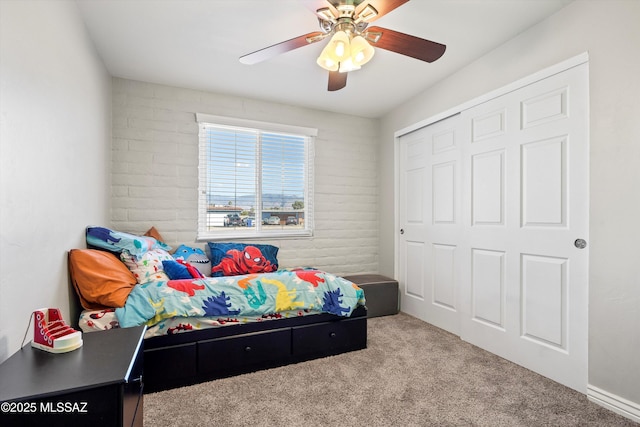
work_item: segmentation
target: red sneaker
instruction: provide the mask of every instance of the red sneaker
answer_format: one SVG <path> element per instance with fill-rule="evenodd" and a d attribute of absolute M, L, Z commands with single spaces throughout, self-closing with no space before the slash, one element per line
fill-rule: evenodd
<path fill-rule="evenodd" d="M 66 324 L 62 318 L 60 311 L 55 308 L 43 308 L 34 311 L 34 337 L 31 343 L 32 347 L 54 353 L 62 353 L 71 351 L 81 347 L 83 343 L 81 331 L 77 331 Z"/>

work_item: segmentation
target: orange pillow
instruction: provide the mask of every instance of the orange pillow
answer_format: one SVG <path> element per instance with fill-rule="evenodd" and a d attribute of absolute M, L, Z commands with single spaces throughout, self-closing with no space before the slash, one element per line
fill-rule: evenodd
<path fill-rule="evenodd" d="M 165 240 L 163 238 L 157 229 L 153 226 L 143 235 L 145 236 L 152 237 L 156 239 L 158 241 L 166 244 Z"/>
<path fill-rule="evenodd" d="M 137 283 L 136 279 L 129 269 L 113 253 L 91 249 L 72 249 L 69 253 L 69 264 L 71 280 L 78 295 L 83 308 L 91 310 L 118 307 L 123 307 L 130 292 Z"/>

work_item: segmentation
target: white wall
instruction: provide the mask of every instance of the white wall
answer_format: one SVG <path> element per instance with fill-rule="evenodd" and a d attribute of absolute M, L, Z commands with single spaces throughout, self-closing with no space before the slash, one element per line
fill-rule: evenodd
<path fill-rule="evenodd" d="M 380 200 L 394 200 L 394 163 L 394 132 L 542 69 L 587 51 L 590 59 L 590 205 L 590 233 L 589 384 L 615 396 L 629 401 L 640 415 L 640 264 L 637 243 L 640 239 L 640 119 L 640 55 L 640 1 L 577 0 L 551 17 L 406 103 L 383 119 L 381 134 Z M 380 273 L 394 275 L 394 247 L 390 244 L 395 238 L 393 205 L 380 202 Z"/>
<path fill-rule="evenodd" d="M 0 362 L 19 350 L 32 311 L 41 307 L 60 307 L 68 320 L 75 322 L 70 310 L 70 287 L 67 271 L 67 250 L 76 247 L 85 247 L 84 230 L 88 224 L 108 222 L 109 203 L 110 129 L 110 78 L 89 39 L 75 2 L 69 1 L 0 1 L 0 332 Z"/>
<path fill-rule="evenodd" d="M 170 245 L 186 244 L 202 247 L 202 243 L 195 243 L 197 225 L 198 149 L 198 128 L 195 118 L 195 112 L 315 128 L 319 131 L 315 144 L 315 229 L 313 238 L 262 240 L 280 247 L 278 258 L 282 267 L 313 266 L 337 274 L 378 271 L 378 180 L 377 176 L 378 124 L 373 120 L 248 99 L 115 78 L 113 82 L 113 139 L 112 224 L 117 230 L 142 233 L 154 225 Z"/>

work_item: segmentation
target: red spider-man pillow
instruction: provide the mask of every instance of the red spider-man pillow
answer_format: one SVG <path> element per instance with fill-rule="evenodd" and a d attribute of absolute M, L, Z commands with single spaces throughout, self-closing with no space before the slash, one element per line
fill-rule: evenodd
<path fill-rule="evenodd" d="M 272 245 L 258 244 L 228 243 L 219 243 L 209 242 L 208 244 L 212 268 L 212 277 L 241 275 L 248 274 L 272 272 L 278 270 L 278 263 L 277 258 L 278 248 Z"/>

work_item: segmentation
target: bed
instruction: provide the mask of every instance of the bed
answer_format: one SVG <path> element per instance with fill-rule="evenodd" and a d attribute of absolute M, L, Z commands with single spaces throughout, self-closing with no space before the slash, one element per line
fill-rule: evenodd
<path fill-rule="evenodd" d="M 149 236 L 137 236 L 100 227 L 88 227 L 87 232 L 87 249 L 74 249 L 69 252 L 69 263 L 72 282 L 83 309 L 79 319 L 79 327 L 87 334 L 113 328 L 146 325 L 144 349 L 144 382 L 146 391 L 156 391 L 366 348 L 367 340 L 367 314 L 363 289 L 344 278 L 312 268 L 278 269 L 277 248 L 270 245 L 230 243 L 208 243 L 206 252 L 182 246 L 172 255 L 160 239 Z"/>

